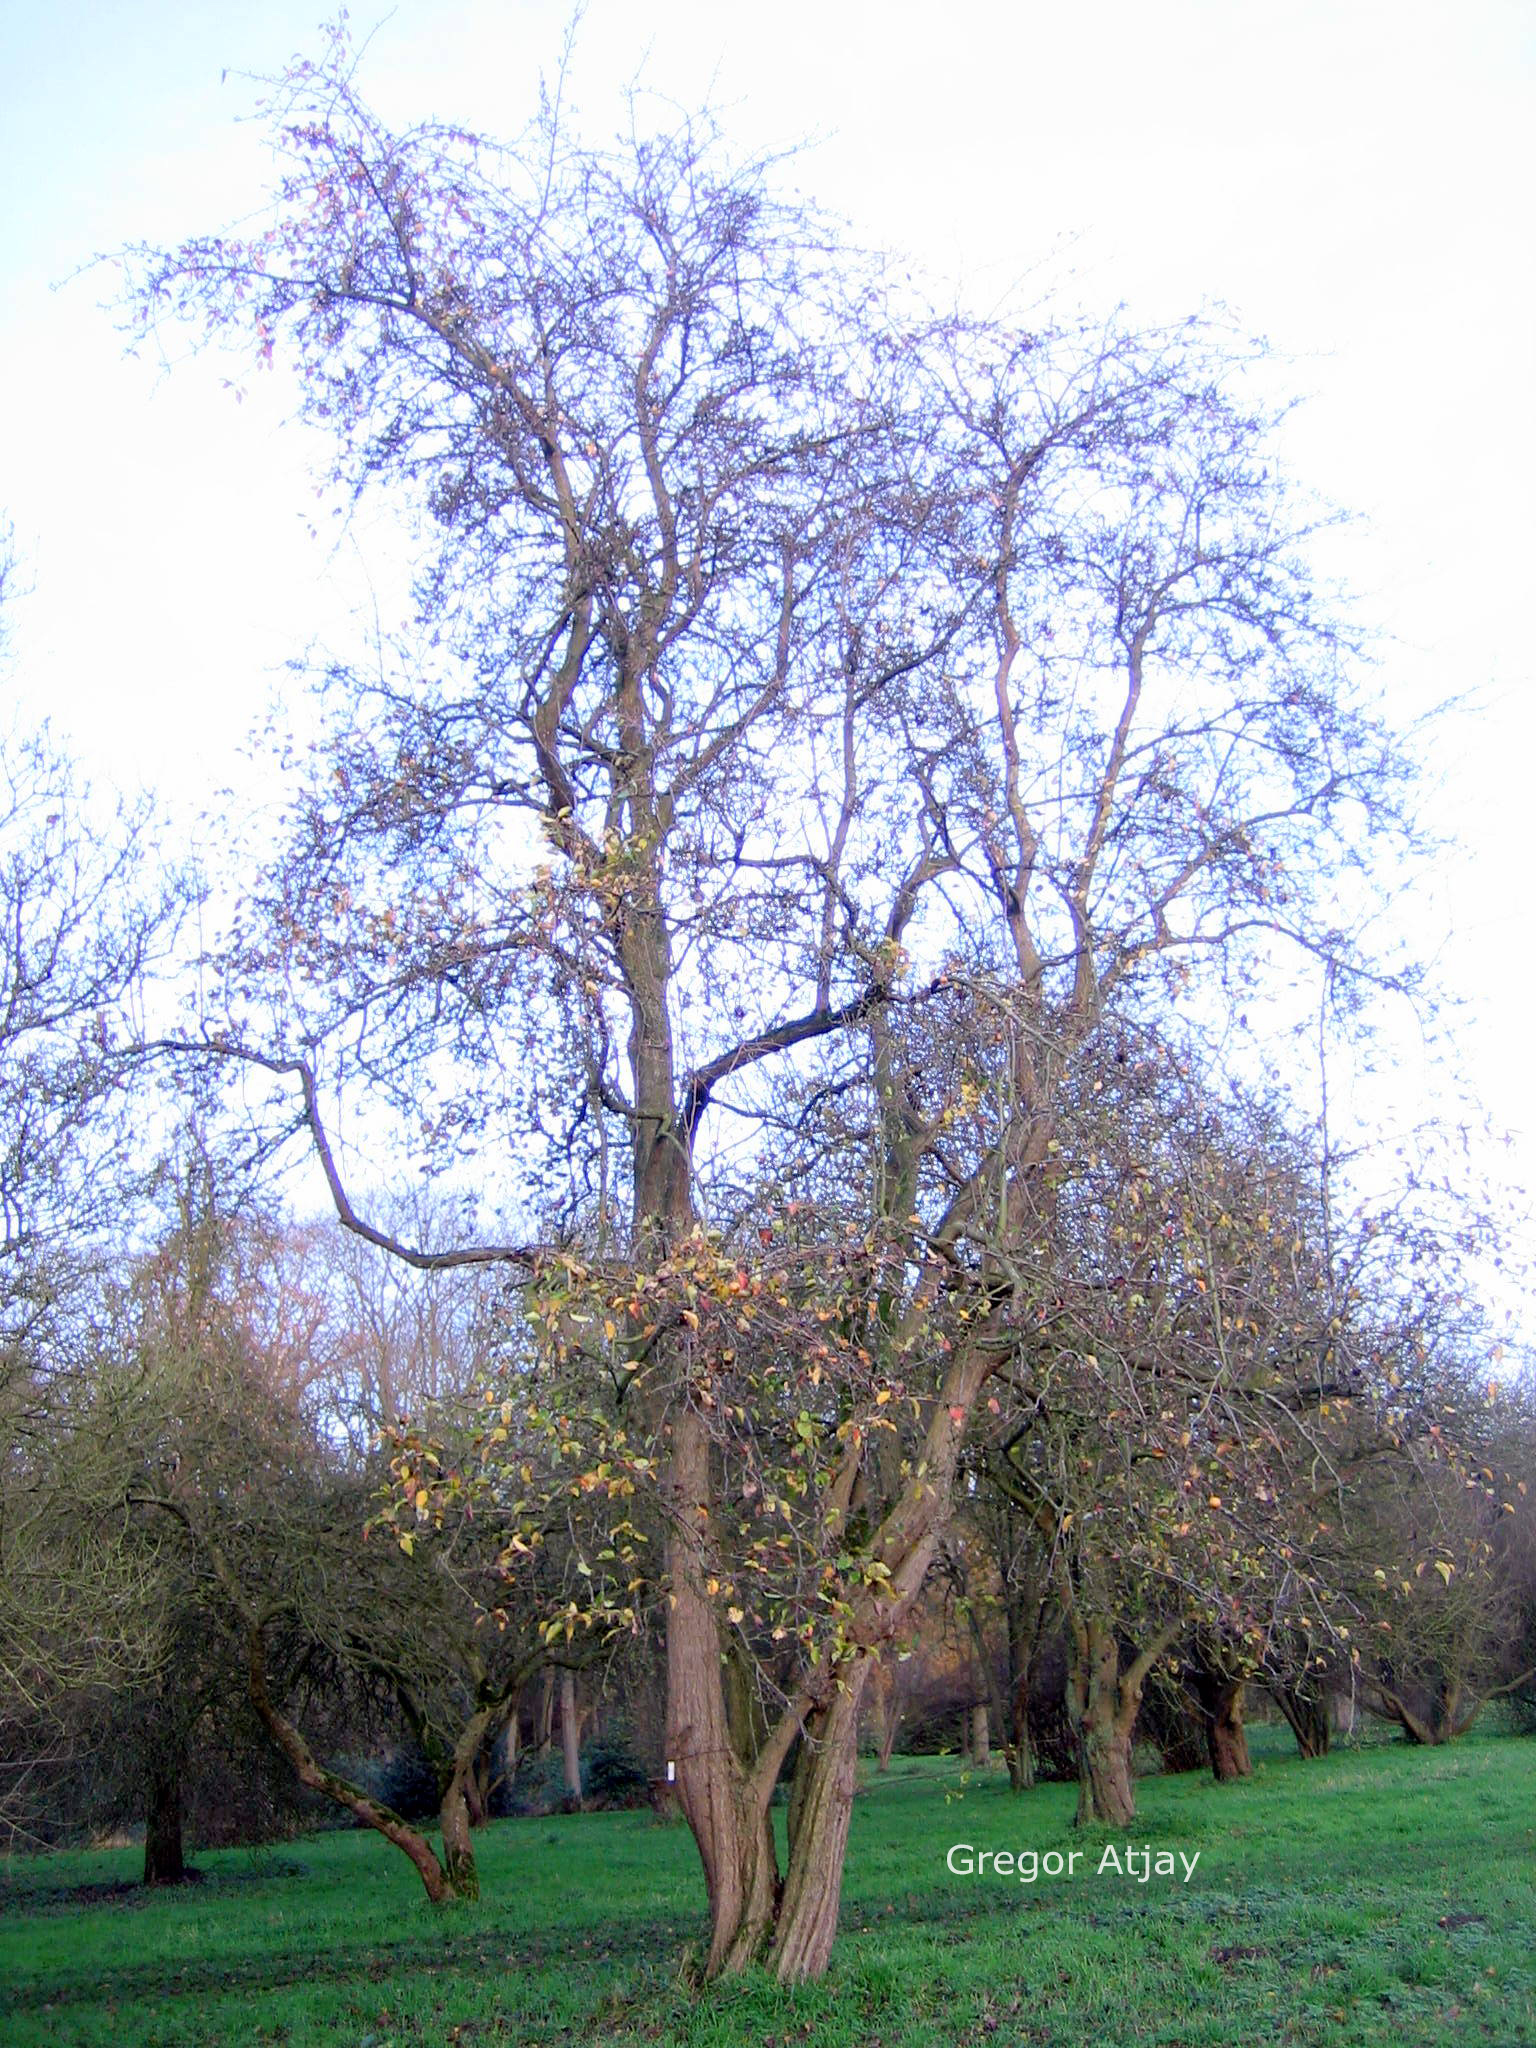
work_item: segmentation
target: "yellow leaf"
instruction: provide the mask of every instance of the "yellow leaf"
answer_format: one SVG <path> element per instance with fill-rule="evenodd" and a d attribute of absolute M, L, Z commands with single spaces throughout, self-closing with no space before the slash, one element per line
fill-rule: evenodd
<path fill-rule="evenodd" d="M 428 1504 L 429 1496 L 427 1489 L 421 1487 L 414 1496 L 414 1505 L 418 1512 L 425 1510 Z"/>
<path fill-rule="evenodd" d="M 1444 1583 L 1448 1586 L 1451 1580 L 1453 1569 L 1451 1565 L 1443 1560 L 1436 1560 L 1434 1568 L 1441 1577 Z"/>

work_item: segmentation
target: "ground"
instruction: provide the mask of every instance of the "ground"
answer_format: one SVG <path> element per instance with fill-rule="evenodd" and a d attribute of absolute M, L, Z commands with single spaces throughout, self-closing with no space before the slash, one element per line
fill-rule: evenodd
<path fill-rule="evenodd" d="M 759 1977 L 696 1994 L 689 1981 L 701 1930 L 699 1876 L 687 1832 L 639 1813 L 501 1822 L 481 1835 L 485 1904 L 433 1913 L 402 1858 L 371 1834 L 327 1834 L 273 1850 L 201 1854 L 204 1883 L 170 1895 L 114 1888 L 135 1874 L 132 1850 L 0 1861 L 0 2039 L 10 2048 L 229 2048 L 280 2041 L 298 2048 L 676 2043 L 691 2048 L 938 2048 L 938 2044 L 1207 2048 L 1276 2043 L 1379 2048 L 1448 2043 L 1536 2048 L 1536 1739 L 1481 1737 L 1440 1752 L 1377 1747 L 1303 1764 L 1261 1729 L 1256 1778 L 1224 1788 L 1198 1776 L 1142 1780 L 1133 1847 L 1200 1857 L 1192 1877 L 1130 1878 L 1097 1868 L 1112 1843 L 1123 1861 L 1127 1837 L 1073 1832 L 1071 1788 L 1047 1787 L 1014 1799 L 996 1776 L 965 1779 L 955 1760 L 899 1760 L 886 1780 L 870 1779 L 856 1806 L 840 1942 L 827 1980 L 790 1993 Z M 993 1850 L 1082 1852 L 1075 1877 L 955 1876 L 944 1867 L 951 1845 Z"/>

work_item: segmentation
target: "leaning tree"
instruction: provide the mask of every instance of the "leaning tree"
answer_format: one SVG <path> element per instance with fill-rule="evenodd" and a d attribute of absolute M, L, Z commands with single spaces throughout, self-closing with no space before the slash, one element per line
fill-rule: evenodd
<path fill-rule="evenodd" d="M 1040 1319 L 1041 1229 L 1065 1083 L 1112 1007 L 1167 1006 L 1208 1025 L 1286 944 L 1336 958 L 1364 898 L 1329 889 L 1396 820 L 1402 765 L 1351 681 L 1351 645 L 1308 559 L 1314 518 L 1282 481 L 1251 350 L 1217 328 L 937 317 L 759 163 L 733 162 L 707 119 L 647 127 L 643 106 L 614 147 L 585 146 L 552 103 L 510 148 L 432 125 L 392 133 L 363 102 L 341 44 L 276 81 L 271 106 L 284 172 L 265 225 L 137 258 L 136 306 L 297 371 L 300 410 L 333 437 L 336 480 L 410 509 L 418 568 L 415 628 L 323 677 L 330 721 L 276 857 L 252 874 L 225 949 L 225 983 L 182 1046 L 264 1069 L 296 1105 L 347 1226 L 422 1266 L 495 1261 L 534 1281 L 552 1368 L 575 1371 L 649 1486 L 663 1537 L 671 1760 L 709 1888 L 711 1972 L 767 1955 L 785 1979 L 824 1969 L 835 1930 L 860 1692 L 916 1601 L 949 1509 L 965 1429 L 992 1376 L 1028 1359 Z M 361 1101 L 400 1114 L 401 1146 L 480 1165 L 509 1224 L 498 1242 L 408 1242 L 360 1215 L 332 1138 Z M 734 1558 L 761 1554 L 738 1482 L 791 1506 L 758 1629 Z M 767 1801 L 800 1736 L 789 1869 L 781 1876 Z M 744 1660 L 762 1712 L 732 1709 Z M 575 1482 L 600 1472 L 572 1433 Z"/>

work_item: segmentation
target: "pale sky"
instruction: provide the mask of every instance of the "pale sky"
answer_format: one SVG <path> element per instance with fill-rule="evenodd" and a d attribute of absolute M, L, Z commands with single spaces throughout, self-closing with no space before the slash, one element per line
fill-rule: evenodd
<path fill-rule="evenodd" d="M 619 87 L 636 76 L 682 104 L 711 96 L 744 148 L 812 140 L 792 179 L 850 221 L 858 239 L 909 250 L 920 269 L 985 308 L 1021 280 L 1153 320 L 1220 300 L 1290 357 L 1289 383 L 1312 397 L 1289 436 L 1292 467 L 1366 520 L 1337 556 L 1386 635 L 1382 687 L 1407 716 L 1446 696 L 1472 694 L 1483 708 L 1440 733 L 1426 802 L 1466 843 L 1435 900 L 1408 911 L 1479 1012 L 1463 1034 L 1467 1068 L 1493 1116 L 1526 1132 L 1524 1177 L 1536 1182 L 1531 884 L 1536 718 L 1526 620 L 1536 549 L 1536 291 L 1531 242 L 1536 10 L 1527 0 L 1086 0 L 1080 5 L 783 0 L 774 10 L 716 0 L 591 0 L 578 44 L 573 95 L 589 135 L 617 126 Z M 251 377 L 241 404 L 222 385 L 231 363 L 191 359 L 170 374 L 123 357 L 102 272 L 57 287 L 98 251 L 220 227 L 260 204 L 267 164 L 245 71 L 271 71 L 316 38 L 323 0 L 0 0 L 0 347 L 0 509 L 13 519 L 31 593 L 14 621 L 15 691 L 28 713 L 46 710 L 100 781 L 158 785 L 183 817 L 226 780 L 255 788 L 237 753 L 291 654 L 345 632 L 346 609 L 368 591 L 368 532 L 339 548 L 309 476 L 315 445 L 281 425 L 288 397 L 278 379 Z M 566 0 L 398 0 L 390 14 L 354 6 L 354 28 L 376 30 L 363 83 L 384 114 L 403 122 L 433 114 L 501 133 L 520 127 L 560 46 Z"/>

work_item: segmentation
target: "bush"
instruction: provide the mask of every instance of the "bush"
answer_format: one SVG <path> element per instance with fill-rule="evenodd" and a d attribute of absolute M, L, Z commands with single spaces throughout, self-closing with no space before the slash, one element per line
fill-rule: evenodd
<path fill-rule="evenodd" d="M 629 1747 L 621 1741 L 602 1740 L 593 1744 L 582 1758 L 582 1776 L 586 1805 L 602 1810 L 639 1808 L 650 1804 L 649 1777 L 644 1765 Z"/>

